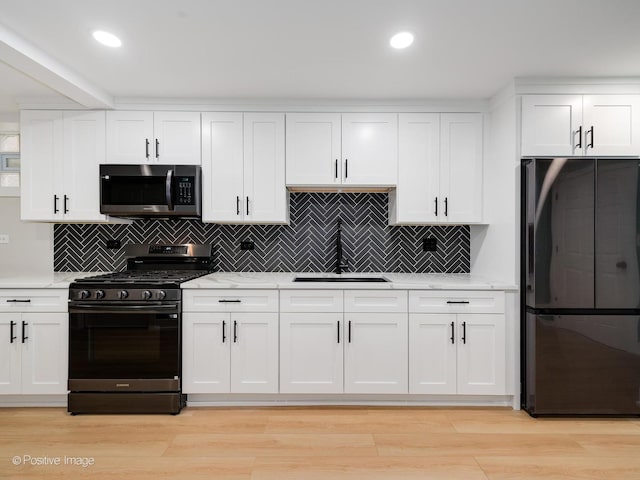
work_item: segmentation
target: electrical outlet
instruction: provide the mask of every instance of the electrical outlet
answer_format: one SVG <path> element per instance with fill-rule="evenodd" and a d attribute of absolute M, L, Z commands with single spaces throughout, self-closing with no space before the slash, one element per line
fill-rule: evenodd
<path fill-rule="evenodd" d="M 254 242 L 252 241 L 241 241 L 240 248 L 242 250 L 254 250 L 255 246 Z"/>
<path fill-rule="evenodd" d="M 8 234 L 0 234 L 0 244 L 9 244 L 10 241 L 9 236 Z"/>
<path fill-rule="evenodd" d="M 121 246 L 121 241 L 119 240 L 111 239 L 106 241 L 106 248 L 109 249 L 119 249 Z"/>
<path fill-rule="evenodd" d="M 433 252 L 437 251 L 437 239 L 433 237 L 431 237 L 423 239 L 423 251 Z"/>

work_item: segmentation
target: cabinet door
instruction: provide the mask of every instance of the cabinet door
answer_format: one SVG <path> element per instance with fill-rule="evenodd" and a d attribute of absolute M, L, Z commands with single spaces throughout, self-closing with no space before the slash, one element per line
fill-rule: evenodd
<path fill-rule="evenodd" d="M 577 156 L 583 154 L 585 144 L 583 140 L 584 129 L 581 130 L 583 112 L 581 95 L 530 95 L 522 97 L 522 111 L 521 152 L 522 156 Z"/>
<path fill-rule="evenodd" d="M 178 164 L 201 165 L 201 124 L 199 112 L 154 112 L 154 157 L 159 163 L 168 164 Z"/>
<path fill-rule="evenodd" d="M 0 313 L 0 394 L 17 394 L 21 393 L 21 361 L 20 357 L 21 343 L 20 331 L 21 325 L 21 313 Z M 12 326 L 11 322 L 14 322 Z"/>
<path fill-rule="evenodd" d="M 155 161 L 154 151 L 153 118 L 153 112 L 137 111 L 108 111 L 106 118 L 106 162 L 117 164 L 140 164 Z"/>
<path fill-rule="evenodd" d="M 280 318 L 280 393 L 341 393 L 343 389 L 343 348 L 344 340 L 343 313 L 281 313 Z"/>
<path fill-rule="evenodd" d="M 105 163 L 105 112 L 83 111 L 66 111 L 64 115 L 64 187 L 62 191 L 62 207 L 64 214 L 64 219 L 68 221 L 106 221 L 108 216 L 100 214 L 99 195 L 100 186 L 99 181 L 99 164 Z"/>
<path fill-rule="evenodd" d="M 63 137 L 63 113 L 56 111 L 21 111 L 21 220 L 53 221 L 62 219 Z"/>
<path fill-rule="evenodd" d="M 202 117 L 202 153 L 203 211 L 202 220 L 206 222 L 239 223 L 244 219 L 243 170 L 243 113 L 204 113 Z"/>
<path fill-rule="evenodd" d="M 341 147 L 341 118 L 339 114 L 325 113 L 286 114 L 286 185 L 327 185 L 340 184 L 342 176 Z"/>
<path fill-rule="evenodd" d="M 19 332 L 20 338 L 24 324 L 25 339 L 21 346 L 22 376 L 22 394 L 67 394 L 68 364 L 68 313 L 23 313 Z"/>
<path fill-rule="evenodd" d="M 440 200 L 438 220 L 457 223 L 467 223 L 480 222 L 482 218 L 482 185 L 483 131 L 481 114 L 441 114 L 441 125 Z"/>
<path fill-rule="evenodd" d="M 401 223 L 416 224 L 434 222 L 438 220 L 438 214 L 443 214 L 443 209 L 438 210 L 436 204 L 439 195 L 440 175 L 440 114 L 400 114 L 399 118 L 398 161 L 398 188 L 390 194 L 389 207 L 389 213 L 390 223 L 395 224 Z"/>
<path fill-rule="evenodd" d="M 406 313 L 345 313 L 346 331 L 345 362 L 345 393 L 408 393 L 408 322 Z"/>
<path fill-rule="evenodd" d="M 640 119 L 640 95 L 586 95 L 583 99 L 583 123 L 585 154 L 591 156 L 638 156 L 640 152 L 640 131 L 638 127 Z"/>
<path fill-rule="evenodd" d="M 278 362 L 279 356 L 278 347 L 278 313 L 233 313 L 231 317 L 231 393 L 278 393 Z"/>
<path fill-rule="evenodd" d="M 455 394 L 457 390 L 456 375 L 456 314 L 409 314 L 409 392 L 413 394 Z"/>
<path fill-rule="evenodd" d="M 230 393 L 230 346 L 232 339 L 229 335 L 231 331 L 230 313 L 185 313 L 183 320 L 183 385 L 182 389 L 185 394 L 206 393 Z"/>
<path fill-rule="evenodd" d="M 398 174 L 398 114 L 343 114 L 342 119 L 342 143 L 343 163 L 342 178 L 344 184 L 355 185 L 365 185 L 396 186 Z"/>
<path fill-rule="evenodd" d="M 284 114 L 270 113 L 245 113 L 244 118 L 244 198 L 242 204 L 246 220 L 250 223 L 288 223 L 288 194 L 285 187 Z"/>
<path fill-rule="evenodd" d="M 504 395 L 506 382 L 505 375 L 505 316 L 501 314 L 458 314 L 458 327 L 456 332 L 458 348 L 458 386 L 457 390 L 459 394 L 478 395 Z"/>

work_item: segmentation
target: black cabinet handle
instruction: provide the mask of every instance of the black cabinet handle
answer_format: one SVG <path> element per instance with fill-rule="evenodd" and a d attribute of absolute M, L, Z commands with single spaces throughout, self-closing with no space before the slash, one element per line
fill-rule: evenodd
<path fill-rule="evenodd" d="M 234 333 L 233 331 L 234 339 L 234 343 L 237 343 L 238 338 L 237 327 L 237 321 L 234 321 Z"/>
<path fill-rule="evenodd" d="M 148 159 L 150 155 L 149 152 L 149 147 L 150 143 L 148 138 L 146 139 L 145 140 L 145 155 L 147 159 Z"/>
<path fill-rule="evenodd" d="M 241 214 L 240 213 L 240 199 L 238 195 L 236 198 L 237 215 Z"/>
<path fill-rule="evenodd" d="M 435 212 L 434 210 L 435 216 L 438 216 L 438 199 L 439 198 L 435 197 Z"/>
<path fill-rule="evenodd" d="M 241 300 L 239 299 L 221 299 L 217 301 L 220 303 L 241 303 Z"/>
<path fill-rule="evenodd" d="M 159 140 L 157 139 L 155 139 L 155 156 L 157 160 L 159 157 Z"/>
<path fill-rule="evenodd" d="M 466 344 L 466 322 L 464 322 L 462 323 L 463 331 L 462 338 L 463 344 Z"/>
<path fill-rule="evenodd" d="M 447 304 L 468 304 L 471 302 L 467 301 L 447 301 Z"/>
<path fill-rule="evenodd" d="M 68 203 L 69 197 L 66 195 L 64 195 L 63 209 L 65 214 L 69 212 L 68 207 Z"/>
<path fill-rule="evenodd" d="M 247 195 L 246 200 L 246 215 L 249 215 L 249 198 Z"/>
<path fill-rule="evenodd" d="M 581 148 L 582 148 L 582 126 L 580 126 L 576 132 L 576 133 L 578 137 L 578 141 L 575 146 L 576 149 Z"/>
<path fill-rule="evenodd" d="M 340 341 L 340 321 L 337 321 L 337 342 L 339 345 Z"/>
<path fill-rule="evenodd" d="M 348 178 L 348 159 L 345 159 L 345 179 Z"/>
<path fill-rule="evenodd" d="M 451 330 L 451 335 L 450 339 L 452 344 L 456 343 L 455 342 L 454 338 L 455 330 L 454 323 L 453 320 L 450 324 Z"/>
<path fill-rule="evenodd" d="M 7 299 L 6 302 L 9 303 L 30 303 L 31 301 L 31 299 Z"/>
<path fill-rule="evenodd" d="M 226 321 L 223 320 L 222 323 L 222 343 L 225 343 L 226 337 L 225 333 L 226 325 Z"/>
<path fill-rule="evenodd" d="M 586 145 L 586 148 L 594 148 L 594 128 L 592 125 L 589 130 L 585 133 L 589 134 L 589 133 L 591 134 L 590 138 L 590 142 Z"/>
<path fill-rule="evenodd" d="M 336 159 L 335 162 L 335 177 L 337 180 L 338 176 L 338 159 Z"/>
<path fill-rule="evenodd" d="M 448 197 L 445 197 L 444 204 L 444 213 L 445 217 L 448 216 Z"/>
<path fill-rule="evenodd" d="M 10 343 L 13 343 L 17 338 L 18 337 L 14 336 L 14 328 L 17 324 L 17 322 L 11 321 L 10 322 Z"/>
<path fill-rule="evenodd" d="M 351 321 L 348 321 L 348 343 L 351 343 Z"/>
<path fill-rule="evenodd" d="M 24 342 L 30 337 L 26 336 L 26 326 L 30 325 L 27 322 L 23 321 L 22 324 L 22 343 L 26 343 Z"/>
<path fill-rule="evenodd" d="M 54 195 L 54 214 L 59 212 L 59 211 L 57 203 L 59 199 L 60 198 L 56 195 Z"/>

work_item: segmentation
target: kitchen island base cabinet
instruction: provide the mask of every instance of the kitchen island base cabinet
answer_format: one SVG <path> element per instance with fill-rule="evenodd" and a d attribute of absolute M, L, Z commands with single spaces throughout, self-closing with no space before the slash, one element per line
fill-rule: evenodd
<path fill-rule="evenodd" d="M 0 313 L 0 328 L 7 335 L 0 345 L 0 394 L 67 394 L 68 336 L 68 318 L 66 313 L 19 313 Z"/>
<path fill-rule="evenodd" d="M 183 392 L 187 394 L 194 393 L 278 393 L 278 313 L 199 313 L 189 312 L 184 314 L 183 327 Z"/>

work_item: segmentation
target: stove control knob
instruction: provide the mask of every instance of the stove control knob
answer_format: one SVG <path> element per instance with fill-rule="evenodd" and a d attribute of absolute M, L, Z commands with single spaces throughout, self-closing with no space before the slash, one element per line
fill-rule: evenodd
<path fill-rule="evenodd" d="M 90 297 L 91 295 L 91 293 L 87 290 L 82 290 L 80 293 L 80 298 L 82 299 L 86 299 Z"/>
<path fill-rule="evenodd" d="M 166 292 L 162 290 L 161 289 L 158 293 L 158 299 L 160 300 L 164 300 L 166 297 Z"/>
<path fill-rule="evenodd" d="M 121 290 L 118 295 L 120 299 L 124 299 L 128 298 L 129 294 L 128 291 L 124 290 Z"/>
<path fill-rule="evenodd" d="M 104 290 L 97 290 L 96 293 L 96 299 L 103 299 L 105 297 L 105 293 Z"/>
<path fill-rule="evenodd" d="M 152 298 L 152 292 L 148 290 L 146 290 L 142 292 L 142 296 L 144 300 L 148 300 Z"/>

